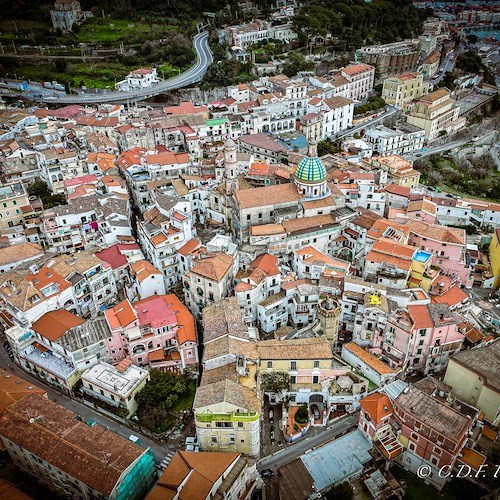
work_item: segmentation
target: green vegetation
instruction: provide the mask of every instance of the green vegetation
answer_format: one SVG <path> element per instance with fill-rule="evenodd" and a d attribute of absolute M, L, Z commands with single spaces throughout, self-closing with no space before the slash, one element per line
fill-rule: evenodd
<path fill-rule="evenodd" d="M 353 488 L 348 481 L 346 481 L 337 485 L 336 485 L 325 494 L 324 497 L 327 500 L 350 500 L 354 498 Z"/>
<path fill-rule="evenodd" d="M 36 196 L 40 198 L 42 202 L 45 209 L 51 208 L 55 206 L 67 204 L 66 197 L 62 194 L 52 194 L 48 187 L 46 183 L 42 181 L 37 181 L 29 186 L 28 193 L 31 196 Z"/>
<path fill-rule="evenodd" d="M 274 372 L 266 373 L 262 374 L 261 381 L 262 388 L 265 392 L 276 393 L 280 393 L 280 392 L 288 389 L 289 385 L 289 376 L 287 372 Z"/>
<path fill-rule="evenodd" d="M 483 64 L 479 55 L 474 50 L 470 50 L 464 53 L 460 53 L 457 57 L 455 67 L 467 73 L 471 73 L 478 74 L 483 72 L 483 77 L 485 82 L 492 85 L 495 85 L 495 76 L 491 72 L 488 67 Z"/>
<path fill-rule="evenodd" d="M 233 59 L 230 60 L 226 58 L 227 46 L 219 43 L 218 35 L 214 32 L 210 34 L 209 42 L 213 56 L 213 62 L 209 67 L 201 83 L 200 87 L 205 90 L 215 87 L 233 85 L 251 80 L 251 62 L 243 63 Z"/>
<path fill-rule="evenodd" d="M 363 0 L 312 0 L 309 4 L 301 9 L 299 13 L 293 20 L 295 30 L 298 34 L 301 42 L 307 45 L 309 37 L 325 37 L 328 33 L 335 39 L 344 41 L 346 49 L 353 49 L 369 43 L 387 43 L 411 37 L 420 30 L 422 22 L 430 14 L 424 9 L 414 9 L 411 0 L 377 0 L 367 3 Z"/>
<path fill-rule="evenodd" d="M 415 164 L 415 168 L 421 172 L 421 179 L 422 183 L 434 186 L 441 186 L 444 190 L 471 196 L 483 197 L 495 200 L 500 200 L 500 172 L 496 169 L 496 165 L 488 153 L 484 155 L 476 158 L 465 158 L 458 160 L 454 160 L 451 156 L 438 155 L 434 155 L 420 159 Z"/>
<path fill-rule="evenodd" d="M 357 106 L 354 107 L 354 115 L 364 114 L 369 112 L 378 110 L 382 108 L 386 105 L 385 101 L 381 98 L 376 96 L 371 96 L 366 104 Z"/>
<path fill-rule="evenodd" d="M 309 420 L 309 413 L 308 409 L 307 404 L 302 404 L 298 409 L 294 417 L 295 421 L 300 424 L 306 424 Z"/>
<path fill-rule="evenodd" d="M 293 52 L 288 58 L 283 68 L 283 73 L 289 77 L 295 75 L 301 71 L 311 71 L 314 67 L 314 63 L 307 61 L 305 57 L 302 53 L 298 52 Z"/>
<path fill-rule="evenodd" d="M 139 406 L 137 416 L 141 425 L 155 432 L 164 432 L 173 426 L 176 421 L 176 414 L 191 408 L 193 403 L 196 386 L 195 381 L 189 378 L 187 374 L 179 375 L 169 372 L 163 372 L 153 369 L 150 373 L 150 379 L 141 391 L 137 394 L 136 399 Z"/>
<path fill-rule="evenodd" d="M 322 156 L 328 154 L 335 154 L 340 152 L 341 150 L 340 146 L 336 143 L 332 142 L 330 139 L 325 139 L 327 140 L 320 141 L 317 146 L 318 156 Z"/>

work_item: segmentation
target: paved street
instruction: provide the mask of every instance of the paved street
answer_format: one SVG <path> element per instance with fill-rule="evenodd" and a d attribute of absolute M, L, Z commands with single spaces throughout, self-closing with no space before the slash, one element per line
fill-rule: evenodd
<path fill-rule="evenodd" d="M 39 380 L 31 376 L 19 368 L 9 357 L 5 349 L 0 344 L 0 368 L 7 369 L 24 379 L 33 381 L 33 383 L 46 389 L 49 399 L 71 410 L 80 415 L 85 421 L 92 420 L 114 432 L 128 439 L 131 434 L 135 435 L 140 438 L 141 444 L 146 447 L 151 447 L 156 459 L 163 459 L 167 454 L 170 451 L 168 447 L 163 446 L 107 417 L 102 415 L 91 408 L 65 395 L 62 395 L 51 387 L 44 384 Z"/>
<path fill-rule="evenodd" d="M 362 123 L 335 135 L 335 136 L 330 138 L 333 140 L 337 140 L 347 136 L 353 135 L 360 131 L 376 124 L 384 120 L 399 111 L 397 108 L 391 106 L 387 106 L 388 110 L 383 113 L 379 117 L 367 120 Z"/>
<path fill-rule="evenodd" d="M 195 64 L 183 73 L 169 79 L 162 81 L 154 86 L 139 90 L 128 92 L 122 92 L 114 91 L 103 93 L 93 93 L 69 95 L 63 92 L 49 92 L 37 86 L 29 85 L 27 93 L 22 94 L 24 98 L 46 103 L 69 104 L 86 104 L 120 102 L 134 102 L 142 100 L 201 81 L 213 59 L 208 42 L 208 33 L 204 32 L 196 35 L 193 40 L 194 46 L 197 53 L 197 60 Z M 13 89 L 16 84 L 11 84 Z"/>
<path fill-rule="evenodd" d="M 328 427 L 321 433 L 312 437 L 304 439 L 278 452 L 273 456 L 264 457 L 258 462 L 257 466 L 259 470 L 271 468 L 276 470 L 278 468 L 291 462 L 302 455 L 308 450 L 318 447 L 328 442 L 357 424 L 359 416 L 358 412 L 343 418 L 337 422 Z"/>

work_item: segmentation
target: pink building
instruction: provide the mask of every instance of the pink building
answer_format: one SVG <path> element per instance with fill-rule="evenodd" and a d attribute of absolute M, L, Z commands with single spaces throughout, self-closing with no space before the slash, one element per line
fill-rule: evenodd
<path fill-rule="evenodd" d="M 183 371 L 187 368 L 198 369 L 197 341 L 195 323 L 193 317 L 184 304 L 173 294 L 150 297 L 132 304 L 128 300 L 124 300 L 116 306 L 105 311 L 106 319 L 112 335 L 107 344 L 109 358 L 115 363 L 126 357 L 131 359 L 134 364 L 162 370 Z"/>
<path fill-rule="evenodd" d="M 401 367 L 408 374 L 418 372 L 425 375 L 445 371 L 450 356 L 460 351 L 464 336 L 458 327 L 462 319 L 452 313 L 447 305 L 433 303 L 420 305 L 408 305 L 406 310 L 399 309 L 395 311 L 388 317 L 384 334 L 382 347 L 383 351 L 383 359 L 393 367 Z"/>
<path fill-rule="evenodd" d="M 393 406 L 388 396 L 379 392 L 375 392 L 360 400 L 361 407 L 359 416 L 358 425 L 359 429 L 370 438 L 373 438 L 377 431 L 391 422 L 391 418 L 393 414 Z"/>
<path fill-rule="evenodd" d="M 410 220 L 405 224 L 409 229 L 409 243 L 433 254 L 433 264 L 441 269 L 446 274 L 458 278 L 463 286 L 472 287 L 473 280 L 470 275 L 471 269 L 467 266 L 465 257 L 466 249 L 466 241 L 465 230 L 427 223 L 423 221 L 414 220 Z"/>

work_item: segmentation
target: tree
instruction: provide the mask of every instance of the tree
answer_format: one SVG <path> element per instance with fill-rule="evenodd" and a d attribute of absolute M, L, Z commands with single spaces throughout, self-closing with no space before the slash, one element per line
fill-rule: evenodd
<path fill-rule="evenodd" d="M 283 73 L 289 77 L 293 76 L 302 71 L 311 71 L 314 67 L 314 63 L 308 62 L 303 54 L 299 52 L 293 52 L 289 57 L 283 68 Z"/>
<path fill-rule="evenodd" d="M 349 500 L 353 499 L 353 490 L 349 482 L 345 480 L 345 482 L 339 484 L 335 486 L 327 492 L 324 496 L 327 500 Z"/>
<path fill-rule="evenodd" d="M 325 140 L 321 141 L 318 144 L 317 148 L 318 156 L 322 156 L 328 154 L 335 154 L 340 152 L 341 150 L 340 146 L 336 143 L 332 142 L 329 138 Z"/>
<path fill-rule="evenodd" d="M 275 372 L 266 373 L 262 374 L 261 379 L 261 384 L 265 392 L 275 393 L 279 393 L 288 389 L 289 385 L 289 377 L 288 373 L 279 371 Z"/>
<path fill-rule="evenodd" d="M 304 424 L 308 422 L 309 418 L 309 413 L 308 409 L 307 404 L 302 404 L 298 409 L 296 413 L 294 418 L 297 423 Z"/>
<path fill-rule="evenodd" d="M 181 399 L 186 392 L 188 385 L 188 378 L 186 374 L 178 375 L 171 372 L 161 372 L 158 370 L 154 369 L 150 371 L 150 379 L 136 397 L 138 405 L 138 415 L 141 421 L 147 426 L 153 429 L 161 429 L 166 420 L 172 415 L 172 411 L 177 402 Z"/>

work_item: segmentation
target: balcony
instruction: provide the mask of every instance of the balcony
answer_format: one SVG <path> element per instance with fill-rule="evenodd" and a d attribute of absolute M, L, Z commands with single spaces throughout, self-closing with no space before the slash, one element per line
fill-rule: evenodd
<path fill-rule="evenodd" d="M 223 421 L 250 422 L 258 420 L 261 415 L 257 412 L 236 412 L 232 413 L 223 414 L 205 413 L 199 413 L 195 414 L 195 420 L 200 422 L 209 423 L 217 421 Z"/>
<path fill-rule="evenodd" d="M 290 391 L 301 391 L 308 390 L 317 392 L 322 390 L 322 388 L 321 384 L 317 383 L 318 384 L 310 383 L 297 383 L 293 384 L 290 384 Z"/>

